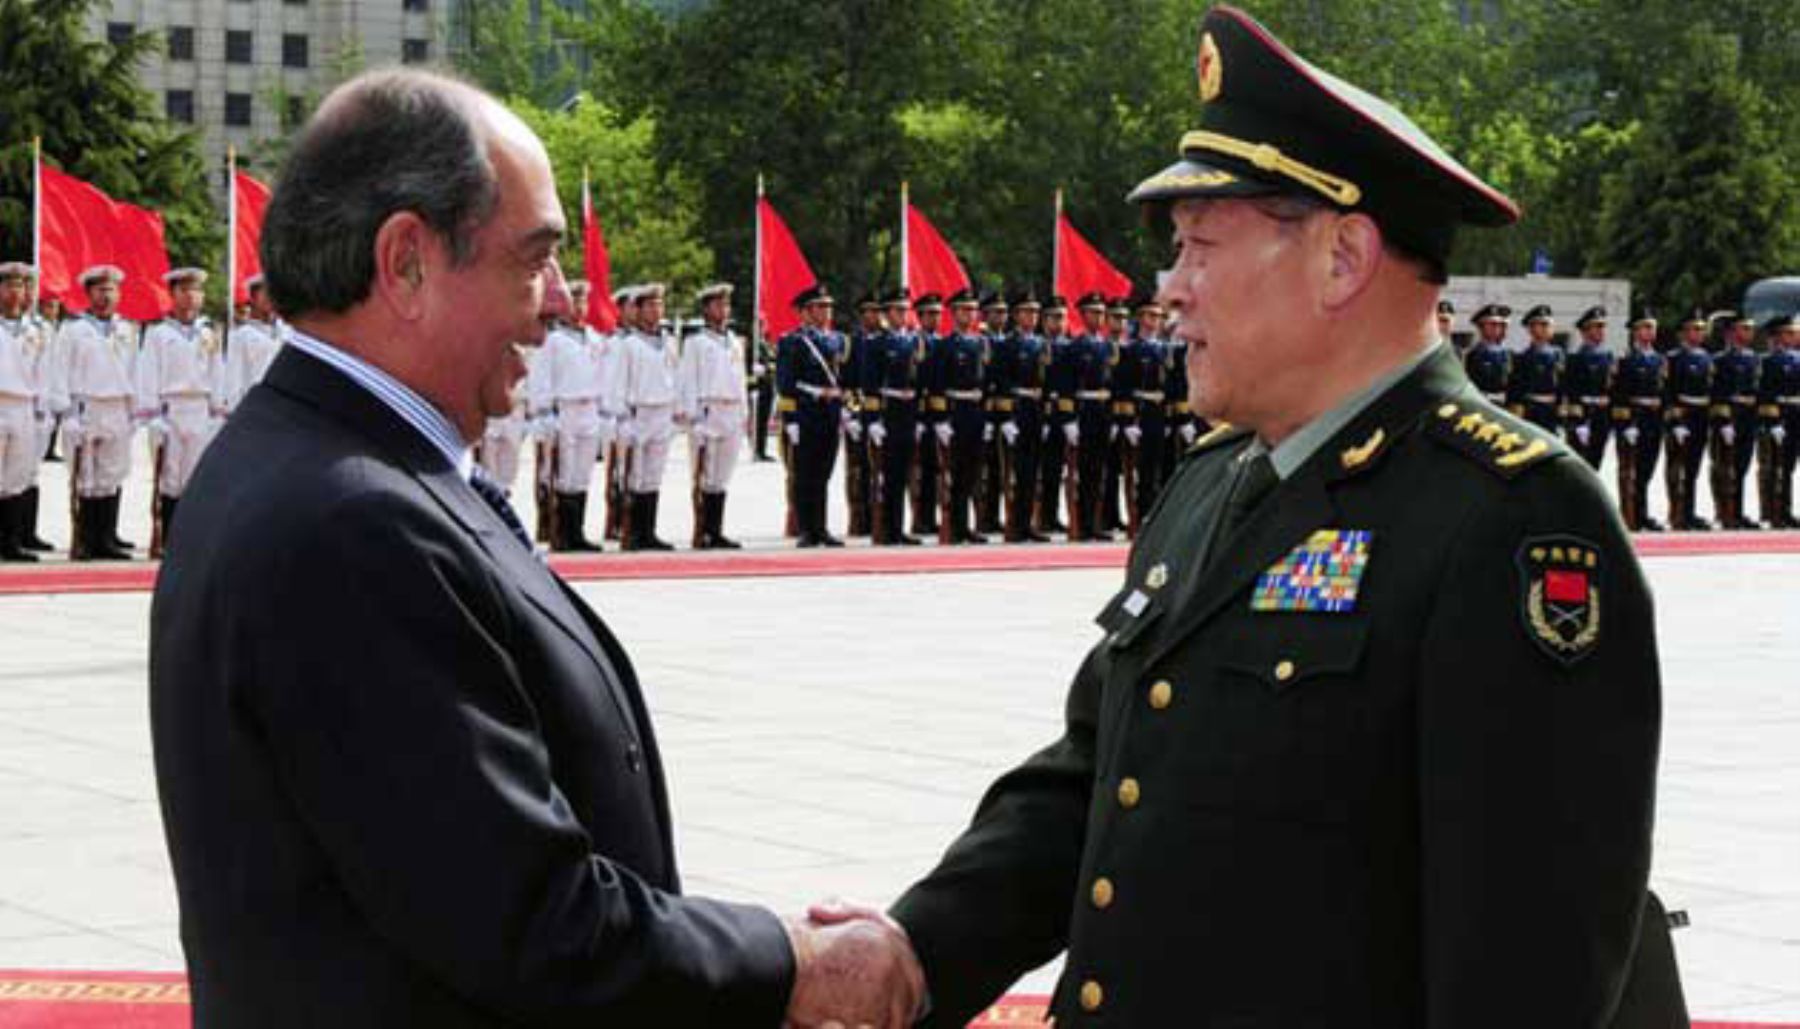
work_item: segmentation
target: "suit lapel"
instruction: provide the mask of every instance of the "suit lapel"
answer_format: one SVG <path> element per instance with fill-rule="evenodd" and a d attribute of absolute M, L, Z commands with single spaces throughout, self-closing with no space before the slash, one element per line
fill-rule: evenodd
<path fill-rule="evenodd" d="M 1332 493 L 1342 482 L 1376 472 L 1383 456 L 1419 422 L 1421 415 L 1442 400 L 1465 392 L 1469 385 L 1451 349 L 1441 345 L 1408 375 L 1386 391 L 1315 452 L 1305 464 L 1270 493 L 1257 513 L 1231 536 L 1214 541 L 1210 567 L 1200 577 L 1191 594 L 1180 603 L 1146 655 L 1145 667 L 1155 663 L 1207 624 L 1253 583 L 1256 577 L 1304 541 L 1315 530 L 1334 525 L 1339 513 Z"/>

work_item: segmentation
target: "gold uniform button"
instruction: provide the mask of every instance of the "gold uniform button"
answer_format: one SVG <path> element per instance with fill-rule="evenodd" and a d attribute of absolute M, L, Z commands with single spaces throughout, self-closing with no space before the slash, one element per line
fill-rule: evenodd
<path fill-rule="evenodd" d="M 1133 778 L 1125 778 L 1120 783 L 1118 789 L 1118 799 L 1121 806 L 1127 809 L 1135 808 L 1139 804 L 1141 797 L 1140 783 Z"/>
<path fill-rule="evenodd" d="M 1105 909 L 1110 906 L 1114 898 L 1114 887 L 1112 881 L 1104 876 L 1095 880 L 1091 892 L 1091 900 L 1096 909 Z"/>
<path fill-rule="evenodd" d="M 1148 695 L 1148 701 L 1153 710 L 1166 710 L 1172 702 L 1173 694 L 1173 686 L 1168 680 L 1159 680 L 1151 686 Z"/>
<path fill-rule="evenodd" d="M 1277 681 L 1286 682 L 1292 679 L 1296 672 L 1296 665 L 1290 660 L 1282 660 L 1274 667 L 1274 675 Z"/>
<path fill-rule="evenodd" d="M 1080 1003 L 1083 1009 L 1090 1013 L 1096 1011 L 1102 1006 L 1104 999 L 1104 991 L 1100 984 L 1092 979 L 1084 982 L 1080 990 Z"/>

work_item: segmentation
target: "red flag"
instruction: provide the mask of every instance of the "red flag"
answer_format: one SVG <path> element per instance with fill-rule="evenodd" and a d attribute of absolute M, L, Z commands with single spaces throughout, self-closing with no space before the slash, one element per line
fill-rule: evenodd
<path fill-rule="evenodd" d="M 161 215 L 132 204 L 115 201 L 91 185 L 46 165 L 41 167 L 41 260 L 43 264 L 41 295 L 60 297 L 71 312 L 85 310 L 88 302 L 77 278 L 84 269 L 101 264 L 116 264 L 128 277 L 121 292 L 120 314 L 139 321 L 162 317 L 171 300 L 161 276 L 169 271 Z"/>
<path fill-rule="evenodd" d="M 585 316 L 589 325 L 601 333 L 611 333 L 617 329 L 619 312 L 612 296 L 610 281 L 610 258 L 592 201 L 588 180 L 584 171 L 582 190 L 582 223 L 585 276 L 591 287 Z"/>
<path fill-rule="evenodd" d="M 791 304 L 795 296 L 817 283 L 817 279 L 786 223 L 765 197 L 759 197 L 757 206 L 760 247 L 759 283 L 760 287 L 759 306 L 766 324 L 766 338 L 777 339 L 799 325 L 798 314 Z"/>
<path fill-rule="evenodd" d="M 947 301 L 952 294 L 969 287 L 970 281 L 959 259 L 941 235 L 917 208 L 909 203 L 906 207 L 907 287 L 915 301 L 925 293 L 937 293 Z M 949 332 L 954 322 L 947 304 L 941 315 L 938 331 Z"/>
<path fill-rule="evenodd" d="M 241 171 L 234 173 L 235 230 L 235 267 L 232 274 L 232 292 L 234 305 L 244 303 L 248 299 L 245 281 L 261 272 L 259 241 L 265 213 L 271 194 L 268 186 Z"/>
<path fill-rule="evenodd" d="M 1110 298 L 1130 296 L 1133 286 L 1129 278 L 1119 271 L 1075 229 L 1066 214 L 1059 214 L 1057 222 L 1057 279 L 1054 290 L 1073 306 L 1087 293 L 1098 291 Z"/>

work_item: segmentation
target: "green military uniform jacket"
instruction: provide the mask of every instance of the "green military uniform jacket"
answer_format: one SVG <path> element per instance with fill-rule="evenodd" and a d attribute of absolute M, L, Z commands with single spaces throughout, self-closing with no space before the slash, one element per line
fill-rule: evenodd
<path fill-rule="evenodd" d="M 1123 587 L 1096 617 L 1103 635 L 1080 666 L 1066 704 L 1066 734 L 997 782 L 939 866 L 894 907 L 928 973 L 933 1025 L 960 1026 L 1026 971 L 1069 951 L 1053 1004 L 1058 1026 L 1504 1029 L 1611 1025 L 1634 953 L 1646 896 L 1659 725 L 1659 675 L 1649 591 L 1611 503 L 1590 470 L 1558 442 L 1480 398 L 1444 346 L 1358 413 L 1224 539 L 1202 575 L 1201 553 L 1251 436 L 1216 432 L 1190 450 L 1132 553 Z"/>

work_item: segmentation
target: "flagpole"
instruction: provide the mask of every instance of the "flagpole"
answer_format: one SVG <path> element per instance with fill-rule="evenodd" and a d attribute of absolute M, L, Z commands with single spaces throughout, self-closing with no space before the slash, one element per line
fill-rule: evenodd
<path fill-rule="evenodd" d="M 1053 233 L 1053 254 L 1051 292 L 1054 296 L 1060 286 L 1060 244 L 1064 197 L 1063 189 L 1059 187 L 1055 190 Z M 1069 303 L 1074 303 L 1077 298 L 1065 298 Z"/>
<path fill-rule="evenodd" d="M 763 174 L 758 173 L 756 181 L 756 193 L 757 203 L 754 218 L 753 304 L 751 333 L 752 347 L 752 360 L 755 360 L 755 347 L 763 342 L 762 282 L 763 268 L 763 240 L 761 210 L 762 202 L 765 196 L 765 183 Z"/>
<path fill-rule="evenodd" d="M 903 180 L 900 192 L 900 287 L 907 290 L 910 286 L 908 217 L 909 199 L 909 182 Z"/>
<path fill-rule="evenodd" d="M 238 215 L 235 144 L 228 144 L 227 154 L 228 162 L 228 226 L 226 284 L 226 331 L 224 344 L 228 353 L 235 327 L 237 255 L 237 221 Z"/>
<path fill-rule="evenodd" d="M 40 296 L 43 284 L 43 273 L 41 255 L 42 213 L 41 154 L 41 135 L 33 135 L 33 179 L 32 260 L 35 277 L 31 300 L 31 313 L 35 319 L 40 313 Z"/>

